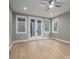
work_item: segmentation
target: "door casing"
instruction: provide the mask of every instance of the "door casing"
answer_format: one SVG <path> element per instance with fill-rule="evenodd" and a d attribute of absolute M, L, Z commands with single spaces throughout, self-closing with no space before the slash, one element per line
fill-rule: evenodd
<path fill-rule="evenodd" d="M 28 37 L 31 38 L 31 36 L 30 29 L 31 31 L 30 27 L 31 19 L 35 20 L 35 25 L 36 23 L 35 28 L 35 36 L 32 37 L 42 37 L 43 35 L 43 19 L 41 18 L 36 17 L 32 17 L 28 16 L 28 33 L 29 31 Z M 41 36 L 37 36 L 37 21 L 40 20 L 41 22 Z"/>

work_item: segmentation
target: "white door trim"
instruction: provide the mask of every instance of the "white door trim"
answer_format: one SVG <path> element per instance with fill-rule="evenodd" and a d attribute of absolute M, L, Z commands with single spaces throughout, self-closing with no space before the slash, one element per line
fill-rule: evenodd
<path fill-rule="evenodd" d="M 28 30 L 29 34 L 28 32 L 28 37 L 31 38 L 30 33 L 30 25 L 31 21 L 30 23 L 31 19 L 34 19 L 36 24 L 37 24 L 37 20 L 41 20 L 41 38 L 43 35 L 43 19 L 41 18 L 28 16 Z M 37 36 L 37 32 L 36 34 L 37 28 L 35 28 L 35 36 Z M 35 25 L 36 27 L 38 26 L 36 25 Z"/>

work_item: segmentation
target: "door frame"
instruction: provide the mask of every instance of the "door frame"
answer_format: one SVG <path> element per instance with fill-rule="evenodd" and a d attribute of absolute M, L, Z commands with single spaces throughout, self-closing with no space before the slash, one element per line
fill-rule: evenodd
<path fill-rule="evenodd" d="M 35 36 L 32 37 L 42 37 L 43 35 L 43 19 L 41 18 L 28 16 L 28 30 L 29 34 L 28 32 L 28 37 L 31 38 L 30 29 L 31 18 L 32 19 L 36 20 L 35 21 L 35 24 L 37 24 L 37 20 L 41 20 L 41 36 L 37 36 L 37 31 L 36 33 L 37 29 L 37 25 L 35 25 Z"/>

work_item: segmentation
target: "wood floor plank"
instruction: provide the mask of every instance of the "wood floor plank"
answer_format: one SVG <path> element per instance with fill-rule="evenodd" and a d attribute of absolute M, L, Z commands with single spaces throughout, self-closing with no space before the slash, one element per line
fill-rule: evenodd
<path fill-rule="evenodd" d="M 47 40 L 39 40 L 27 42 L 15 43 L 13 47 L 11 49 L 9 55 L 10 53 L 10 59 L 69 59 L 70 52 L 70 48 L 69 44 L 64 43 L 54 40 L 49 39 Z"/>

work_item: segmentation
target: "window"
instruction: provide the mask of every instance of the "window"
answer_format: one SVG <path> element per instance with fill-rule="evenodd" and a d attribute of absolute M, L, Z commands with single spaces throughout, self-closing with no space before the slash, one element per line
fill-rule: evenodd
<path fill-rule="evenodd" d="M 23 16 L 16 16 L 16 34 L 26 34 L 27 32 L 27 25 L 26 27 L 27 24 L 27 20 L 26 22 L 27 18 Z"/>
<path fill-rule="evenodd" d="M 58 18 L 54 18 L 53 20 L 52 18 L 52 32 L 54 33 L 58 33 Z"/>
<path fill-rule="evenodd" d="M 46 20 L 48 19 L 44 20 L 44 33 L 49 33 L 50 31 L 50 20 Z"/>

